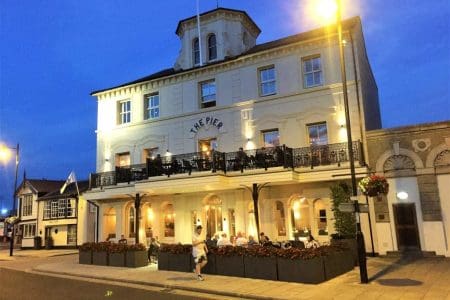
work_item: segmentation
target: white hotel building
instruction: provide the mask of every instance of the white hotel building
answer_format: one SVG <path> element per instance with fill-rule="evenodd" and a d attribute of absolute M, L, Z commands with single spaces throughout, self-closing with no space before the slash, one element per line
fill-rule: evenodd
<path fill-rule="evenodd" d="M 321 28 L 258 45 L 257 38 L 261 31 L 245 11 L 220 8 L 201 14 L 201 39 L 198 38 L 196 16 L 179 22 L 176 32 L 180 39 L 181 49 L 173 67 L 121 85 L 93 92 L 98 104 L 97 155 L 96 174 L 91 174 L 91 189 L 83 196 L 99 205 L 99 239 L 117 238 L 121 235 L 144 242 L 146 237 L 157 236 L 163 242 L 190 243 L 194 225 L 202 223 L 209 235 L 222 230 L 234 236 L 239 232 L 256 235 L 255 213 L 251 190 L 255 183 L 259 186 L 259 229 L 273 240 L 285 240 L 311 232 L 320 241 L 327 241 L 334 228 L 330 200 L 330 185 L 350 178 L 343 99 L 336 28 Z M 367 56 L 360 19 L 356 17 L 343 22 L 351 122 L 358 179 L 367 174 L 365 131 L 381 128 L 377 86 Z M 237 153 L 241 146 L 246 153 L 246 158 Z"/>

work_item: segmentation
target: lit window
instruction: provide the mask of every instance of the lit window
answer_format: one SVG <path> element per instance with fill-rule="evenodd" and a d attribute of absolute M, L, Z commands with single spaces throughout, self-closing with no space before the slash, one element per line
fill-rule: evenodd
<path fill-rule="evenodd" d="M 125 167 L 130 165 L 130 153 L 128 152 L 123 152 L 125 153 L 120 153 L 116 154 L 116 167 Z"/>
<path fill-rule="evenodd" d="M 211 81 L 207 81 L 200 83 L 200 84 L 201 100 L 200 98 L 201 104 L 201 108 L 206 108 L 216 106 L 216 87 L 215 80 L 209 80 Z"/>
<path fill-rule="evenodd" d="M 208 38 L 208 56 L 209 60 L 213 60 L 217 58 L 217 47 L 216 38 L 215 34 L 211 34 Z"/>
<path fill-rule="evenodd" d="M 119 107 L 118 106 L 119 115 L 118 124 L 123 124 L 130 123 L 131 121 L 131 101 L 129 100 L 125 100 L 127 101 L 121 101 L 118 103 Z"/>
<path fill-rule="evenodd" d="M 276 94 L 276 87 L 275 70 L 274 66 L 269 66 L 271 67 L 266 67 L 259 70 L 260 93 L 261 96 L 264 96 Z"/>
<path fill-rule="evenodd" d="M 51 216 L 51 201 L 46 201 L 44 205 L 44 219 L 49 219 Z"/>
<path fill-rule="evenodd" d="M 278 236 L 286 236 L 285 214 L 283 202 L 279 201 L 276 201 L 276 212 L 275 210 L 276 215 L 275 216 L 276 224 L 278 232 Z"/>
<path fill-rule="evenodd" d="M 264 147 L 275 147 L 280 145 L 279 137 L 279 133 L 278 129 L 272 129 L 274 130 L 263 131 L 262 133 L 263 135 Z"/>
<path fill-rule="evenodd" d="M 54 219 L 58 218 L 58 201 L 56 200 L 52 200 L 51 203 L 51 218 L 56 218 Z"/>
<path fill-rule="evenodd" d="M 129 210 L 129 237 L 135 237 L 135 211 L 134 207 L 130 207 Z"/>
<path fill-rule="evenodd" d="M 144 119 L 151 119 L 158 118 L 160 114 L 159 101 L 159 93 L 152 93 L 154 94 L 145 95 L 144 98 Z"/>
<path fill-rule="evenodd" d="M 175 215 L 173 209 L 173 205 L 171 204 L 167 204 L 164 211 L 164 236 L 167 237 L 174 237 L 175 233 L 175 221 L 174 219 Z"/>
<path fill-rule="evenodd" d="M 309 204 L 305 198 L 301 198 L 293 201 L 291 209 L 291 222 L 293 231 L 300 236 L 307 236 L 310 234 L 311 228 L 309 210 Z"/>
<path fill-rule="evenodd" d="M 328 144 L 327 129 L 326 122 L 322 122 L 322 123 L 311 124 L 307 125 L 309 140 L 310 145 L 315 146 L 326 145 Z"/>
<path fill-rule="evenodd" d="M 317 86 L 319 86 L 323 84 L 323 79 L 321 61 L 320 55 L 319 57 L 315 57 L 303 60 L 303 67 L 304 83 L 304 87 L 307 88 Z"/>
<path fill-rule="evenodd" d="M 58 218 L 64 218 L 66 214 L 67 204 L 67 199 L 60 199 L 58 205 Z"/>
<path fill-rule="evenodd" d="M 200 62 L 200 56 L 199 39 L 197 38 L 196 37 L 193 41 L 192 47 L 193 51 L 193 59 L 194 65 L 198 65 Z"/>

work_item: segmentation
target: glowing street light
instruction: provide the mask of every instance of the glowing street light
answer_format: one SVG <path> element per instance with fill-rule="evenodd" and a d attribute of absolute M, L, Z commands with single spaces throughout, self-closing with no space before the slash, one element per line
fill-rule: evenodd
<path fill-rule="evenodd" d="M 0 144 L 0 158 L 4 163 L 8 162 L 12 155 L 12 151 L 10 150 L 15 150 L 15 178 L 13 196 L 13 202 L 12 209 L 13 213 L 16 213 L 16 199 L 15 199 L 17 187 L 18 166 L 19 164 L 19 143 L 15 148 L 13 147 L 9 147 L 3 144 Z M 13 256 L 14 233 L 14 224 L 12 224 L 12 227 L 10 243 L 10 256 Z"/>
<path fill-rule="evenodd" d="M 337 25 L 338 40 L 340 59 L 340 67 L 342 84 L 344 101 L 346 127 L 348 151 L 350 167 L 352 193 L 353 197 L 357 197 L 357 191 L 356 178 L 351 130 L 347 85 L 346 72 L 345 65 L 344 44 L 342 33 L 341 11 L 342 9 L 341 0 L 320 0 L 316 2 L 316 11 L 318 16 L 323 18 L 327 22 L 335 18 Z M 368 283 L 365 248 L 363 235 L 361 231 L 361 226 L 359 220 L 359 211 L 357 208 L 355 211 L 357 219 L 357 224 L 356 222 L 357 230 L 356 236 L 358 247 L 358 253 L 361 283 Z"/>

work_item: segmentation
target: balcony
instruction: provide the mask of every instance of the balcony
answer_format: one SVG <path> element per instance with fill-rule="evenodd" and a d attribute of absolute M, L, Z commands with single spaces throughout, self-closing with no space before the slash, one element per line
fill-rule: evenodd
<path fill-rule="evenodd" d="M 184 174 L 188 176 L 198 173 L 205 172 L 227 174 L 228 172 L 243 173 L 255 170 L 262 170 L 266 171 L 272 168 L 282 168 L 300 171 L 305 168 L 312 169 L 323 166 L 329 166 L 340 167 L 342 163 L 348 162 L 348 154 L 347 143 L 339 143 L 326 145 L 298 148 L 291 148 L 284 145 L 278 147 L 232 152 L 211 151 L 210 153 L 200 152 L 181 154 L 147 160 L 145 164 L 132 165 L 125 167 L 116 167 L 114 171 L 90 174 L 90 189 L 116 185 L 120 183 L 129 183 L 164 176 L 169 177 Z M 354 160 L 359 162 L 360 166 L 364 166 L 365 164 L 360 140 L 353 143 Z"/>

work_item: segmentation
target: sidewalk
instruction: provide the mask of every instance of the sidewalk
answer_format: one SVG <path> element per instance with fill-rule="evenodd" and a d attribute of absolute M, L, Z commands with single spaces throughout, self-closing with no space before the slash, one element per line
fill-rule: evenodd
<path fill-rule="evenodd" d="M 100 266 L 78 264 L 77 250 L 24 250 L 14 249 L 14 257 L 9 257 L 9 250 L 0 250 L 0 267 L 62 276 L 67 275 L 87 279 L 99 279 L 108 281 L 158 287 L 167 290 L 183 290 L 215 295 L 219 298 L 225 296 L 249 299 L 359 299 L 369 300 L 374 299 L 450 299 L 450 258 L 424 258 L 418 259 L 382 258 L 368 258 L 368 272 L 371 279 L 370 283 L 366 285 L 359 284 L 359 272 L 358 268 L 334 279 L 317 285 L 312 285 L 221 276 L 205 275 L 205 281 L 201 282 L 197 281 L 193 273 L 186 273 L 163 271 L 158 271 L 155 264 L 145 267 L 136 269 Z"/>
<path fill-rule="evenodd" d="M 366 285 L 359 284 L 359 268 L 334 279 L 317 285 L 312 285 L 221 276 L 205 275 L 205 281 L 201 282 L 196 280 L 194 274 L 177 272 L 157 271 L 155 264 L 146 267 L 134 269 L 113 267 L 108 267 L 78 264 L 78 255 L 73 255 L 59 262 L 41 264 L 32 268 L 34 272 L 39 272 L 73 276 L 153 286 L 169 289 L 187 290 L 196 292 L 251 299 L 366 299 L 450 299 L 450 258 L 425 258 L 414 260 L 401 260 L 397 258 L 368 258 L 368 269 L 369 275 L 372 279 L 370 283 Z"/>

